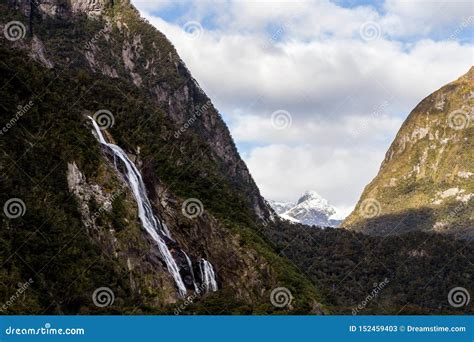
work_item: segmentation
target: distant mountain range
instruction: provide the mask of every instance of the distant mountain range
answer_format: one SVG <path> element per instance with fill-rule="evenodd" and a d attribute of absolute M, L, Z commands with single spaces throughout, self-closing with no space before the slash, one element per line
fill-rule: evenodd
<path fill-rule="evenodd" d="M 280 217 L 294 223 L 300 223 L 312 226 L 329 227 L 338 227 L 342 221 L 342 220 L 331 219 L 332 216 L 336 214 L 335 208 L 330 205 L 327 200 L 323 198 L 315 191 L 306 191 L 298 200 L 297 202 L 283 202 L 268 200 L 269 204 Z"/>

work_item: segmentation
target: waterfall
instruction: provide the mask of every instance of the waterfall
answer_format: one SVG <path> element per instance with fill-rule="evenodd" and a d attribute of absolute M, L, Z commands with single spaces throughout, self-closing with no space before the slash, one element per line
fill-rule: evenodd
<path fill-rule="evenodd" d="M 138 207 L 139 217 L 143 227 L 156 244 L 163 259 L 167 266 L 168 270 L 174 279 L 180 296 L 184 297 L 186 294 L 186 288 L 179 271 L 179 268 L 160 233 L 165 236 L 171 239 L 169 231 L 167 228 L 153 213 L 151 204 L 148 198 L 141 174 L 122 149 L 118 146 L 107 142 L 103 136 L 101 131 L 95 120 L 89 117 L 92 121 L 96 133 L 99 139 L 100 144 L 112 152 L 115 166 L 117 169 L 116 157 L 125 165 L 126 169 L 125 176 L 135 198 Z"/>
<path fill-rule="evenodd" d="M 206 288 L 207 292 L 211 291 L 213 292 L 217 291 L 218 288 L 215 273 L 213 267 L 211 263 L 204 259 L 201 259 L 200 264 L 199 263 L 200 267 L 201 274 L 202 284 L 206 286 Z"/>
<path fill-rule="evenodd" d="M 195 278 L 194 272 L 191 260 L 187 254 L 183 251 L 182 251 L 185 256 L 186 260 L 187 260 L 188 266 L 189 267 L 191 276 L 192 276 L 194 289 L 197 294 L 201 293 L 196 283 Z"/>

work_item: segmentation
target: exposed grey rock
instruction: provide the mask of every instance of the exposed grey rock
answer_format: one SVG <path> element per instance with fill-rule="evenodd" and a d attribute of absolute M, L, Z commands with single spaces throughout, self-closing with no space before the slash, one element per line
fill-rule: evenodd
<path fill-rule="evenodd" d="M 54 66 L 53 62 L 50 61 L 46 56 L 46 52 L 43 44 L 41 40 L 35 35 L 32 40 L 31 43 L 31 54 L 30 52 L 31 57 L 40 62 L 49 69 L 53 68 Z"/>

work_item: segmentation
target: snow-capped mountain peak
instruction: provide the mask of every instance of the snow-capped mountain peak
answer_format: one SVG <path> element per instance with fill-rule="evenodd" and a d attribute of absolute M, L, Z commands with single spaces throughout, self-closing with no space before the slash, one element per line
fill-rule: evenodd
<path fill-rule="evenodd" d="M 312 209 L 318 210 L 325 213 L 329 216 L 333 215 L 336 211 L 333 207 L 329 205 L 328 201 L 322 197 L 314 191 L 306 191 L 298 200 L 296 206 L 300 208 L 304 208 L 309 210 Z"/>
<path fill-rule="evenodd" d="M 295 206 L 295 203 L 293 202 L 283 202 L 279 201 L 267 200 L 267 201 L 269 204 L 278 215 L 280 215 Z"/>
<path fill-rule="evenodd" d="M 305 191 L 303 195 L 298 199 L 297 204 L 310 199 L 319 199 L 327 202 L 325 199 L 320 196 L 317 192 L 313 191 Z"/>
<path fill-rule="evenodd" d="M 327 200 L 322 197 L 315 191 L 306 191 L 298 200 L 296 203 L 292 202 L 286 202 L 268 201 L 277 214 L 283 218 L 293 222 L 325 227 L 326 226 L 335 227 L 339 225 L 341 221 L 329 219 L 330 217 L 336 213 L 335 208 L 330 205 Z"/>

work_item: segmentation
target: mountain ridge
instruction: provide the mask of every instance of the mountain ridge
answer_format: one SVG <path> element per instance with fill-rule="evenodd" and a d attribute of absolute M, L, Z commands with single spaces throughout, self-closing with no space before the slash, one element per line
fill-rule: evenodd
<path fill-rule="evenodd" d="M 333 227 L 337 227 L 343 221 L 329 218 L 336 213 L 336 209 L 330 205 L 327 200 L 322 197 L 315 191 L 311 190 L 307 190 L 300 196 L 296 202 L 280 202 L 269 200 L 268 202 L 270 205 L 280 217 L 294 223 L 302 223 L 310 226 Z"/>
<path fill-rule="evenodd" d="M 474 186 L 472 179 L 474 168 L 474 159 L 467 151 L 472 151 L 474 131 L 473 119 L 474 107 L 474 66 L 468 72 L 452 82 L 442 87 L 425 98 L 413 109 L 403 124 L 386 154 L 378 174 L 365 188 L 355 209 L 343 223 L 344 227 L 378 235 L 397 234 L 415 230 L 420 230 L 451 234 L 459 237 L 470 238 L 474 237 L 474 219 L 472 215 Z"/>
<path fill-rule="evenodd" d="M 142 19 L 128 1 L 68 1 L 54 0 L 31 2 L 25 0 L 0 3 L 1 28 L 8 32 L 7 23 L 19 23 L 19 29 L 25 28 L 24 35 L 0 38 L 1 72 L 6 78 L 1 93 L 5 110 L 1 116 L 1 125 L 10 128 L 2 132 L 0 163 L 2 167 L 2 204 L 16 198 L 26 205 L 24 216 L 16 219 L 3 216 L 0 242 L 3 246 L 0 259 L 6 263 L 0 274 L 1 294 L 7 299 L 21 280 L 32 278 L 31 297 L 8 310 L 13 313 L 171 313 L 182 300 L 162 255 L 146 231 L 139 215 L 140 204 L 127 182 L 121 166 L 95 138 L 90 116 L 98 123 L 106 139 L 122 149 L 141 174 L 153 213 L 165 226 L 161 232 L 183 279 L 197 278 L 202 260 L 208 261 L 215 271 L 218 291 L 196 296 L 195 311 L 203 313 L 323 313 L 318 292 L 304 274 L 285 258 L 279 255 L 260 233 L 262 223 L 271 213 L 238 153 L 226 126 L 207 96 L 203 93 L 166 37 Z M 284 286 L 299 296 L 290 305 L 280 309 L 271 304 L 269 295 L 277 286 Z M 91 299 L 95 289 L 108 286 L 117 299 L 112 307 L 98 308 Z M 192 282 L 185 281 L 188 293 L 196 294 Z M 25 104 L 25 111 L 18 114 L 17 107 Z M 168 229 L 172 238 L 164 238 Z"/>

